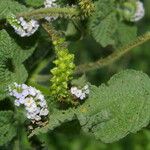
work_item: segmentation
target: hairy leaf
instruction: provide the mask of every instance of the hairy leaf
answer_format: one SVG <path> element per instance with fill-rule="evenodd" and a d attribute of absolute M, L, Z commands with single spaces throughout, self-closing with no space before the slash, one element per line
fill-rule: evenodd
<path fill-rule="evenodd" d="M 111 45 L 115 47 L 119 47 L 125 44 L 126 44 L 135 38 L 137 33 L 137 28 L 134 26 L 130 24 L 128 24 L 122 21 L 117 18 L 117 14 L 116 12 L 117 6 L 114 1 L 115 0 L 99 0 L 95 2 L 95 11 L 91 17 L 89 23 L 89 30 L 90 30 L 92 35 L 96 41 L 102 45 L 104 47 Z"/>
<path fill-rule="evenodd" d="M 28 9 L 23 5 L 14 0 L 0 0 L 0 19 L 6 18 L 8 14 L 12 13 L 15 14 L 19 12 L 25 11 Z"/>
<path fill-rule="evenodd" d="M 0 146 L 1 146 L 7 143 L 12 140 L 12 139 L 16 134 L 16 129 L 14 125 L 14 123 L 13 112 L 11 111 L 0 111 Z"/>
<path fill-rule="evenodd" d="M 48 130 L 52 130 L 57 127 L 61 125 L 62 123 L 77 119 L 79 120 L 81 127 L 84 132 L 93 134 L 96 138 L 101 140 L 106 143 L 110 143 L 118 140 L 124 137 L 130 133 L 133 133 L 138 131 L 149 124 L 150 118 L 150 78 L 145 74 L 141 72 L 132 70 L 127 70 L 119 73 L 115 75 L 108 81 L 107 85 L 103 84 L 99 87 L 91 86 L 91 91 L 90 96 L 83 105 L 75 109 L 65 111 L 61 111 L 55 112 L 50 117 L 49 124 L 44 127 L 40 129 L 36 129 L 31 135 L 48 132 Z"/>
<path fill-rule="evenodd" d="M 123 45 L 127 44 L 135 39 L 137 35 L 137 27 L 132 25 L 129 25 L 124 23 L 118 22 L 118 26 L 116 34 L 114 35 L 114 39 L 116 39 L 116 46 L 119 47 L 123 46 Z"/>
<path fill-rule="evenodd" d="M 89 24 L 89 29 L 90 29 L 93 36 L 97 42 L 98 42 L 104 47 L 108 45 L 114 45 L 114 41 L 115 43 L 113 36 L 117 28 L 117 22 L 116 13 L 114 13 L 114 9 L 115 9 L 114 5 L 114 1 L 112 0 L 100 0 L 95 3 L 95 12 L 91 18 Z"/>
<path fill-rule="evenodd" d="M 25 82 L 28 76 L 27 72 L 23 64 L 22 64 L 33 52 L 35 48 L 34 46 L 33 48 L 26 50 L 24 50 L 18 45 L 17 44 L 13 38 L 11 38 L 5 30 L 1 30 L 0 33 L 0 84 L 0 99 L 4 98 L 6 95 L 6 91 L 7 87 L 10 83 L 15 82 L 21 83 Z"/>
<path fill-rule="evenodd" d="M 102 85 L 99 87 L 91 87 L 91 95 L 84 105 L 79 109 L 83 111 L 77 116 L 82 116 L 78 119 L 83 122 L 81 125 L 84 131 L 93 133 L 97 139 L 101 139 L 103 142 L 110 143 L 118 140 L 124 137 L 130 133 L 133 133 L 138 131 L 142 128 L 148 125 L 150 120 L 150 78 L 145 74 L 141 72 L 131 70 L 127 70 L 119 73 L 113 76 L 107 84 L 108 85 Z M 84 122 L 83 121 L 84 118 Z"/>

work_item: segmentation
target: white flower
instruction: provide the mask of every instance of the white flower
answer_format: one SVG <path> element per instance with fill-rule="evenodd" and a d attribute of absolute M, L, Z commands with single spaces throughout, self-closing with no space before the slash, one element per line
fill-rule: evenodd
<path fill-rule="evenodd" d="M 24 105 L 28 107 L 33 106 L 31 105 L 35 105 L 35 102 L 31 96 L 30 98 L 26 98 L 24 102 Z"/>
<path fill-rule="evenodd" d="M 35 33 L 39 27 L 39 25 L 38 21 L 34 20 L 33 19 L 28 22 L 26 20 L 25 21 L 23 17 L 21 17 L 16 21 L 18 22 L 18 26 L 17 27 L 14 25 L 12 25 L 12 26 L 17 34 L 21 36 L 22 37 L 28 37 Z M 16 19 L 15 17 L 14 19 Z"/>
<path fill-rule="evenodd" d="M 29 94 L 33 96 L 37 95 L 36 94 L 36 89 L 30 86 L 29 89 Z"/>
<path fill-rule="evenodd" d="M 15 99 L 14 103 L 18 108 L 21 105 L 25 107 L 27 119 L 31 119 L 32 122 L 39 121 L 42 119 L 42 116 L 47 116 L 49 112 L 47 108 L 47 104 L 45 99 L 41 92 L 33 87 L 25 85 L 25 84 L 20 85 L 16 83 L 13 84 L 13 85 L 8 88 L 10 96 L 12 96 L 16 98 L 16 101 Z"/>
<path fill-rule="evenodd" d="M 40 114 L 40 116 L 47 116 L 49 112 L 46 108 L 42 108 L 44 109 L 41 109 Z"/>
<path fill-rule="evenodd" d="M 82 95 L 82 90 L 77 90 L 76 94 L 75 94 L 77 98 L 80 98 Z"/>
<path fill-rule="evenodd" d="M 80 97 L 81 101 L 82 100 L 86 98 L 86 94 L 84 93 L 82 93 L 82 95 Z"/>
<path fill-rule="evenodd" d="M 90 86 L 86 85 L 81 89 L 76 88 L 78 87 L 71 87 L 70 91 L 72 95 L 73 95 L 82 100 L 86 98 L 90 91 L 89 92 L 89 87 Z"/>
<path fill-rule="evenodd" d="M 37 121 L 40 121 L 41 119 L 42 118 L 38 115 L 37 115 L 33 118 Z"/>
<path fill-rule="evenodd" d="M 71 87 L 71 90 L 70 90 L 72 94 L 76 94 L 77 90 L 78 90 L 77 87 Z"/>
<path fill-rule="evenodd" d="M 14 103 L 16 106 L 20 106 L 20 102 L 16 99 Z"/>
<path fill-rule="evenodd" d="M 136 12 L 135 13 L 130 20 L 133 22 L 136 22 L 143 18 L 145 14 L 145 10 L 142 2 L 138 1 L 136 3 Z"/>
<path fill-rule="evenodd" d="M 21 86 L 23 90 L 27 89 L 29 87 L 25 84 L 21 84 L 23 85 Z"/>
<path fill-rule="evenodd" d="M 56 5 L 56 0 L 45 0 L 44 4 L 45 8 L 58 7 L 57 3 Z M 59 17 L 49 16 L 44 18 L 46 19 L 46 20 L 50 22 L 51 21 L 55 20 Z"/>

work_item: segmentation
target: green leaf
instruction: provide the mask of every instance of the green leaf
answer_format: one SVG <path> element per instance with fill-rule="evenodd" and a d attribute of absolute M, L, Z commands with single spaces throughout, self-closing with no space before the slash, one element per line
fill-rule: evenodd
<path fill-rule="evenodd" d="M 80 77 L 80 78 L 72 80 L 71 83 L 74 87 L 75 86 L 82 88 L 87 84 L 87 79 L 85 74 Z"/>
<path fill-rule="evenodd" d="M 118 140 L 126 136 L 130 133 L 134 133 L 140 130 L 148 125 L 150 120 L 150 78 L 145 74 L 141 72 L 132 70 L 127 70 L 119 73 L 115 75 L 109 80 L 107 84 L 103 84 L 99 87 L 91 86 L 90 91 L 91 91 L 89 97 L 85 102 L 85 103 L 76 109 L 70 109 L 66 111 L 62 111 L 54 112 L 51 116 L 50 114 L 49 124 L 44 127 L 40 129 L 36 129 L 31 135 L 47 132 L 49 130 L 53 130 L 57 127 L 61 125 L 62 123 L 72 121 L 70 120 L 78 119 L 80 123 L 82 130 L 87 133 L 93 134 L 96 138 L 101 140 L 106 143 L 110 143 Z"/>
<path fill-rule="evenodd" d="M 117 6 L 114 1 L 115 0 L 97 0 L 99 1 L 95 2 L 95 11 L 91 17 L 89 21 L 89 30 L 90 30 L 93 37 L 97 42 L 101 44 L 102 47 L 107 47 L 105 46 L 111 45 L 115 47 L 119 47 L 130 42 L 132 40 L 137 36 L 137 27 L 132 24 L 128 24 L 119 20 L 117 17 Z"/>
<path fill-rule="evenodd" d="M 106 143 L 110 143 L 118 140 L 124 137 L 130 133 L 134 133 L 140 130 L 148 125 L 150 120 L 150 78 L 144 73 L 132 70 L 126 70 L 128 71 L 123 71 L 113 76 L 107 84 L 108 85 L 102 85 L 99 87 L 91 87 L 91 93 L 89 98 L 84 105 L 82 105 L 79 109 L 83 112 L 78 114 L 80 123 L 81 121 L 82 128 L 84 131 L 92 133 L 96 138 L 101 140 Z"/>
<path fill-rule="evenodd" d="M 116 13 L 114 12 L 115 8 L 114 5 L 114 1 L 112 0 L 100 0 L 96 2 L 95 3 L 95 12 L 91 18 L 89 24 L 89 30 L 91 31 L 92 35 L 98 43 L 99 43 L 104 47 L 106 47 L 108 45 L 114 45 L 115 43 L 113 36 L 116 31 L 117 27 L 117 22 Z"/>
<path fill-rule="evenodd" d="M 8 143 L 9 142 L 15 137 L 16 133 L 16 127 L 15 129 L 14 123 L 13 112 L 11 111 L 0 111 L 0 146 L 1 146 Z"/>
<path fill-rule="evenodd" d="M 24 61 L 32 54 L 35 49 L 35 47 L 30 48 L 25 50 L 20 47 L 15 41 L 13 38 L 11 38 L 5 30 L 1 30 L 0 33 L 0 84 L 0 100 L 4 98 L 6 95 L 6 90 L 10 83 L 15 82 L 21 83 L 25 82 L 28 76 L 28 74 L 23 64 Z"/>
<path fill-rule="evenodd" d="M 127 24 L 120 22 L 118 22 L 118 26 L 117 31 L 114 37 L 116 39 L 116 43 L 117 47 L 120 47 L 124 45 L 129 43 L 135 39 L 137 35 L 137 27 L 132 25 Z"/>
<path fill-rule="evenodd" d="M 12 13 L 15 14 L 20 12 L 27 11 L 27 8 L 23 5 L 19 3 L 14 0 L 0 0 L 0 19 L 2 19 L 6 18 L 8 14 Z"/>

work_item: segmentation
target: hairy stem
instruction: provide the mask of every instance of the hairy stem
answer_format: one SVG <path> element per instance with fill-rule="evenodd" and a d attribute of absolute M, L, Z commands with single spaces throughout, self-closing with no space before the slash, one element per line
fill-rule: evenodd
<path fill-rule="evenodd" d="M 69 8 L 65 7 L 67 8 L 63 7 L 65 8 L 42 8 L 34 10 L 27 12 L 25 12 L 17 14 L 17 17 L 23 17 L 29 19 L 27 18 L 32 19 L 30 18 L 42 19 L 43 17 L 50 16 L 55 16 L 53 17 L 57 16 L 55 17 L 60 16 L 61 18 L 61 16 L 65 17 L 69 17 L 71 18 L 75 16 L 79 16 L 80 11 L 78 9 L 74 8 Z"/>
<path fill-rule="evenodd" d="M 97 69 L 99 69 L 113 63 L 113 62 L 117 60 L 125 54 L 134 48 L 144 43 L 149 40 L 150 40 L 150 32 L 149 32 L 145 33 L 146 34 L 140 36 L 134 41 L 120 48 L 114 52 L 110 55 L 105 58 L 97 60 L 96 62 L 92 62 L 87 64 L 78 65 L 80 66 L 76 67 L 75 74 L 78 74 L 83 73 Z"/>

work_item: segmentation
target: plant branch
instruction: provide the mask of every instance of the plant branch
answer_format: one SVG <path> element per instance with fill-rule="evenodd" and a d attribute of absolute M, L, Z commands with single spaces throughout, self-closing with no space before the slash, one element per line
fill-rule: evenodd
<path fill-rule="evenodd" d="M 145 33 L 145 34 L 138 37 L 137 39 L 130 43 L 120 48 L 114 52 L 110 55 L 105 58 L 100 59 L 95 62 L 92 62 L 87 64 L 79 65 L 77 68 L 76 66 L 75 74 L 85 73 L 86 72 L 94 70 L 99 69 L 108 65 L 112 63 L 117 60 L 125 54 L 134 48 L 144 43 L 149 40 L 150 40 L 150 32 L 149 32 Z"/>
<path fill-rule="evenodd" d="M 77 16 L 75 17 L 79 17 L 80 11 L 78 9 L 74 8 L 65 7 L 63 8 L 42 8 L 34 10 L 27 12 L 20 13 L 15 16 L 19 17 L 23 17 L 29 19 L 33 18 L 40 19 L 41 19 L 48 16 L 52 16 L 56 17 L 60 16 L 61 18 L 61 16 L 65 17 L 69 17 L 71 18 Z"/>

